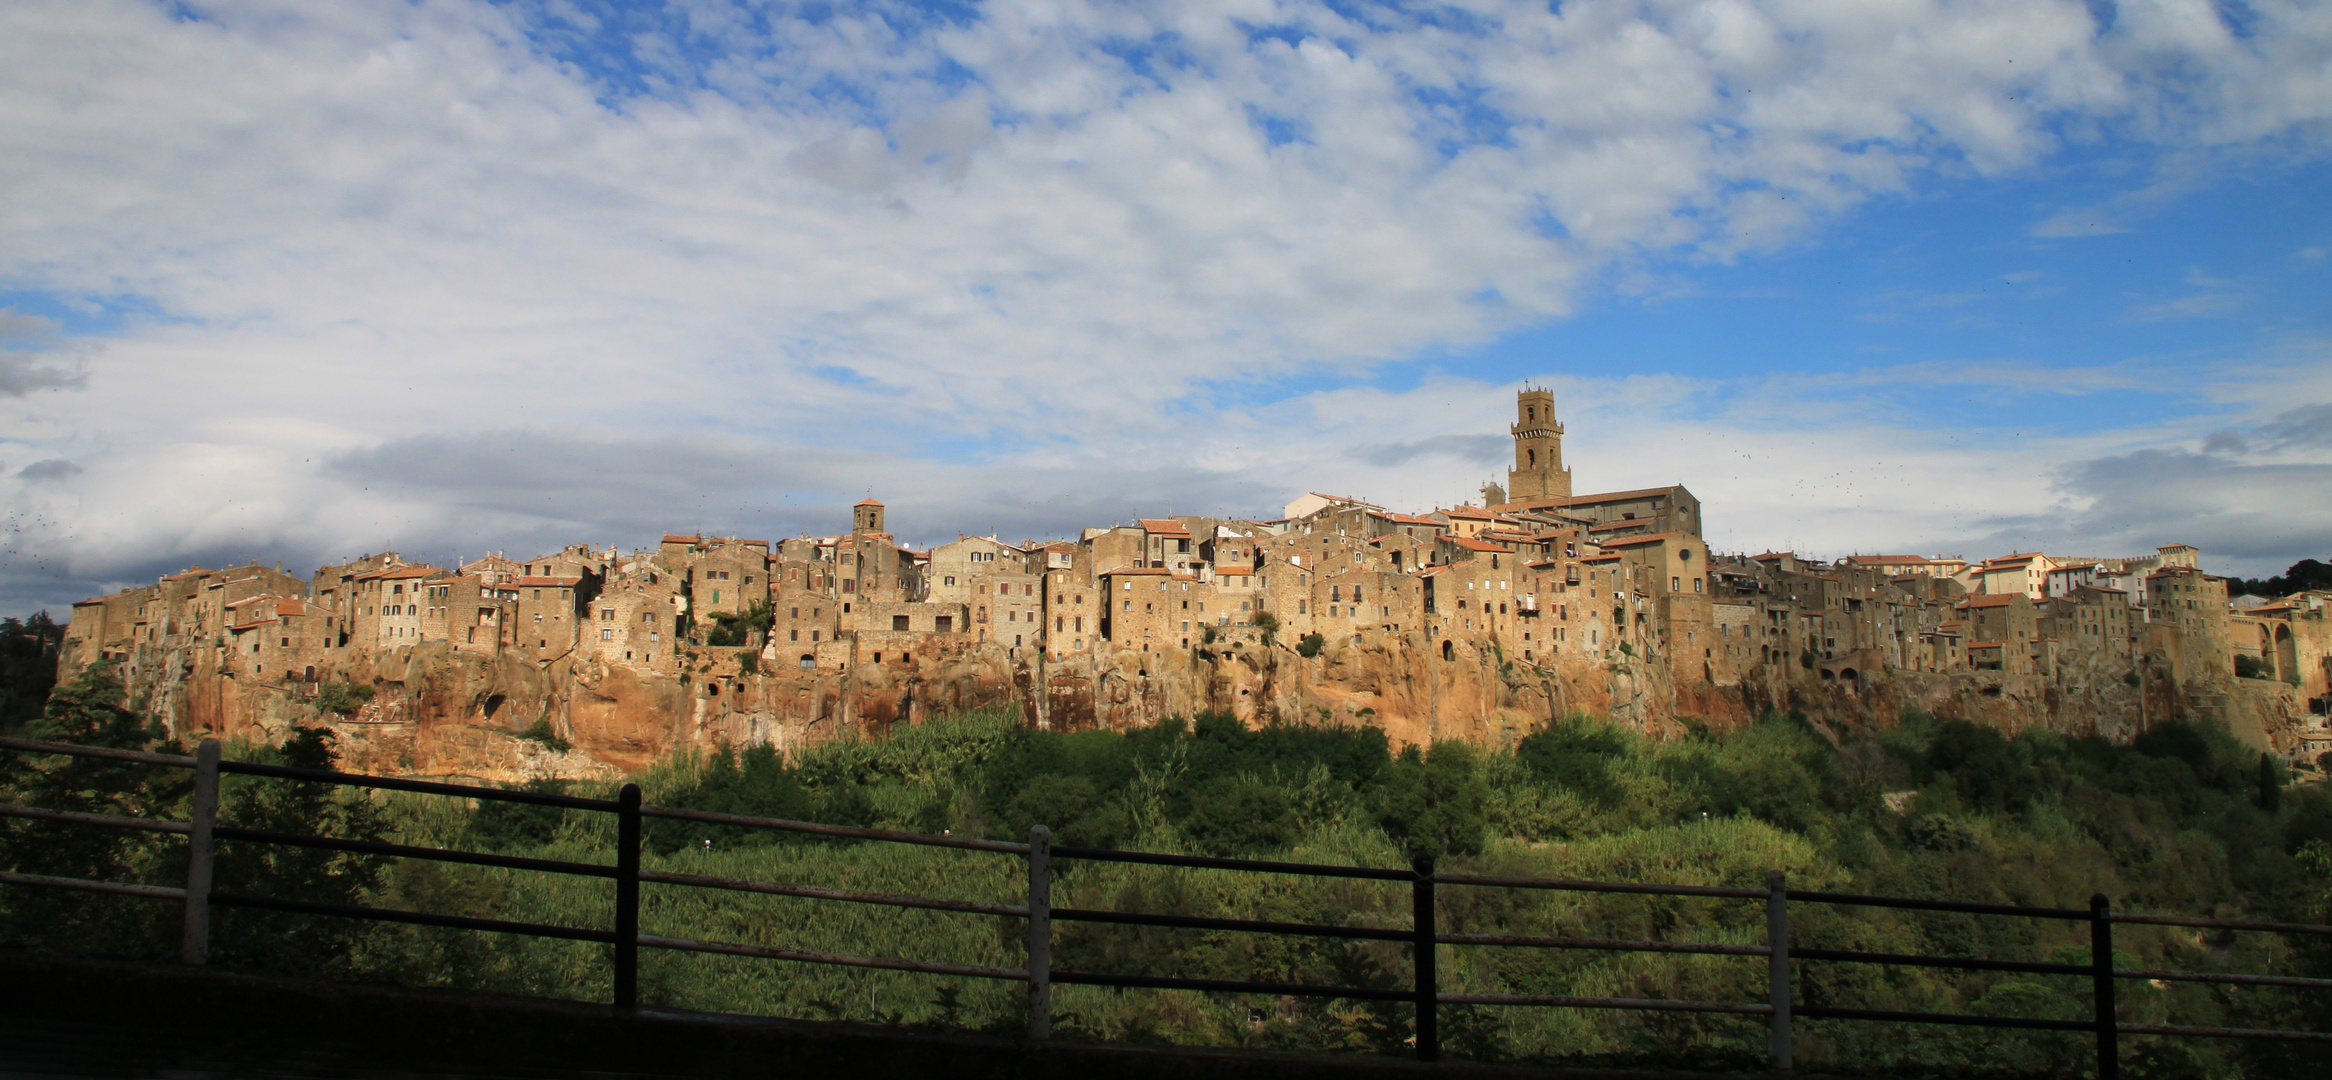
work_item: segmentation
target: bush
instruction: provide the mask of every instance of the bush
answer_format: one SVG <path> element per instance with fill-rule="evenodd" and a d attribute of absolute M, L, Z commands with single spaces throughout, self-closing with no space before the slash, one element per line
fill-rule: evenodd
<path fill-rule="evenodd" d="M 559 736 L 546 718 L 537 720 L 527 728 L 517 734 L 518 738 L 534 741 L 555 752 L 564 753 L 573 750 L 571 742 Z"/>
<path fill-rule="evenodd" d="M 1315 632 L 1307 634 L 1300 638 L 1295 651 L 1301 656 L 1307 658 L 1317 657 L 1323 649 L 1325 644 L 1325 639 L 1323 635 Z"/>
<path fill-rule="evenodd" d="M 2234 658 L 2234 671 L 2237 677 L 2255 679 L 2271 679 L 2273 675 L 2272 666 L 2262 658 L 2245 654 L 2237 654 Z"/>
<path fill-rule="evenodd" d="M 774 610 L 768 599 L 756 599 L 741 613 L 713 613 L 708 617 L 715 623 L 706 633 L 704 643 L 710 646 L 743 646 L 756 644 L 760 635 L 764 634 L 774 625 Z"/>
<path fill-rule="evenodd" d="M 368 684 L 337 682 L 324 682 L 319 685 L 313 704 L 319 711 L 331 713 L 345 717 L 353 714 L 375 697 L 375 688 Z"/>
<path fill-rule="evenodd" d="M 1262 632 L 1263 638 L 1267 645 L 1271 642 L 1274 635 L 1281 625 L 1276 616 L 1269 612 L 1257 612 L 1251 621 L 1253 626 Z"/>

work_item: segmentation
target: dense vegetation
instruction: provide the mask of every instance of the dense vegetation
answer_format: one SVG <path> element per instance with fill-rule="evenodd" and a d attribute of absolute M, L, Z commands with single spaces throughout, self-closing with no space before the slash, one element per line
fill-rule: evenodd
<path fill-rule="evenodd" d="M 2016 736 L 1912 714 L 1887 732 L 1840 736 L 1790 716 L 1662 744 L 1587 717 L 1563 718 L 1496 752 L 1450 743 L 1393 752 L 1377 729 L 1247 728 L 1218 715 L 1122 733 L 1043 734 L 977 714 L 782 757 L 767 747 L 664 760 L 638 778 L 653 803 L 1002 839 L 1046 822 L 1065 843 L 1385 866 L 1431 851 L 1446 868 L 1500 874 L 1754 886 L 1778 868 L 1798 886 L 2080 908 L 2098 891 L 2126 910 L 2332 920 L 2332 802 L 2317 784 L 2288 788 L 2273 762 L 2215 729 L 2170 724 L 2123 748 L 2035 731 Z M 223 964 L 588 999 L 606 994 L 606 955 L 596 946 L 232 910 L 217 913 Z M 643 996 L 679 1007 L 1016 1030 L 1019 984 L 650 951 L 644 959 Z M 1021 926 L 1006 919 L 648 885 L 642 929 L 673 936 L 1016 967 Z M 604 882 L 414 861 L 392 861 L 224 844 L 219 888 L 540 922 L 605 926 L 610 894 Z M 647 865 L 716 875 L 1011 903 L 1023 888 L 1020 862 L 994 853 L 866 844 L 654 819 Z M 606 863 L 614 836 L 607 815 L 425 797 L 388 797 L 229 777 L 225 821 Z M 1056 1021 L 1064 1037 L 1396 1052 L 1409 1035 L 1407 1006 L 1060 986 Z M 1756 1066 L 1765 1040 L 1758 1018 L 1471 1007 L 1444 1011 L 1448 1051 L 1479 1058 Z M 1407 981 L 1405 949 L 1373 943 L 1058 923 L 1060 969 L 1391 986 Z M 1404 926 L 1408 896 L 1400 885 L 1063 861 L 1055 904 L 1228 917 Z M 1442 954 L 1445 990 L 1758 1001 L 1764 966 L 1752 958 L 1455 947 Z M 1444 888 L 1444 928 L 1757 944 L 1762 908 L 1754 902 Z M 1802 1020 L 1800 1064 L 1900 1074 L 2061 1074 L 2088 1066 L 2087 1036 Z M 2086 927 L 2029 920 L 1794 905 L 1796 945 L 2037 960 L 2086 958 Z M 2084 978 L 1803 963 L 1800 1001 L 2079 1019 L 2089 1008 Z M 0 889 L 0 935 L 20 945 L 165 957 L 173 952 L 174 905 Z M 5 801 L 104 812 L 183 814 L 184 775 L 87 761 L 0 757 Z M 0 832 L 0 862 L 17 871 L 174 883 L 174 840 L 10 820 Z M 2133 980 L 2122 985 L 2125 1020 L 2320 1028 L 2324 994 Z M 2298 939 L 2122 926 L 2123 965 L 2332 975 L 2332 955 Z M 103 746 L 162 744 L 102 666 L 59 688 L 30 734 Z M 2129 1076 L 2288 1076 L 2307 1072 L 2294 1051 L 2266 1042 L 2188 1043 L 2129 1039 Z M 311 730 L 278 747 L 232 747 L 230 757 L 323 763 L 329 739 Z M 606 791 L 537 781 L 538 790 Z"/>
<path fill-rule="evenodd" d="M 2300 560 L 2288 568 L 2284 574 L 2264 579 L 2239 579 L 2231 583 L 2230 595 L 2248 594 L 2271 598 L 2279 598 L 2304 590 L 2332 590 L 2332 565 L 2313 558 Z"/>
<path fill-rule="evenodd" d="M 27 619 L 0 618 L 0 733 L 9 732 L 42 715 L 44 704 L 55 682 L 64 629 L 43 610 Z"/>

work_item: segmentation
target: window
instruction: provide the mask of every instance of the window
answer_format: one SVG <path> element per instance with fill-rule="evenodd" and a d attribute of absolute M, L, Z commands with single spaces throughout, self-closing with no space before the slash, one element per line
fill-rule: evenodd
<path fill-rule="evenodd" d="M 601 629 L 601 640 L 606 641 L 612 641 L 614 637 L 613 629 Z"/>
<path fill-rule="evenodd" d="M 941 633 L 952 632 L 952 615 L 941 615 L 934 618 L 934 631 Z"/>
<path fill-rule="evenodd" d="M 906 631 L 910 630 L 910 616 L 902 614 L 898 615 L 894 615 L 892 619 L 892 627 L 893 631 Z"/>

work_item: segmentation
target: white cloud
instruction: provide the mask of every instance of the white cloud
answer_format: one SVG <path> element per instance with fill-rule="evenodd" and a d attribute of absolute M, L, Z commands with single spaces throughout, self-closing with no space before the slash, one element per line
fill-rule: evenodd
<path fill-rule="evenodd" d="M 1904 191 L 1938 169 L 1997 175 L 2045 159 L 2069 130 L 2183 153 L 2317 131 L 2332 106 L 2325 11 L 2262 0 L 2243 39 L 2195 3 L 2128 4 L 2101 34 L 2082 3 L 1497 2 L 1414 12 L 1278 2 L 992 5 L 960 20 L 877 3 L 837 10 L 715 3 L 628 8 L 466 2 L 23 0 L 0 8 L 0 286 L 64 296 L 140 296 L 154 309 L 73 370 L 0 352 L 0 423 L 15 460 L 73 461 L 83 473 L 1 487 L 24 549 L 92 584 L 153 560 L 239 551 L 335 556 L 401 536 L 440 545 L 633 525 L 632 507 L 683 513 L 688 500 L 537 505 L 490 484 L 416 481 L 423 460 L 538 478 L 493 455 L 443 456 L 491 433 L 527 432 L 528 462 L 655 491 L 637 457 L 766 464 L 750 483 L 669 470 L 672 489 L 702 484 L 709 518 L 831 500 L 872 480 L 931 494 L 934 511 L 1058 528 L 1112 500 L 1273 503 L 1288 490 L 1344 484 L 1428 504 L 1483 469 L 1469 450 L 1409 454 L 1391 474 L 1346 446 L 1435 446 L 1505 413 L 1500 392 L 1316 393 L 1269 405 L 1273 389 L 1564 315 L 1583 283 L 1669 258 L 1724 259 L 1789 243 L 1872 194 Z M 1739 442 L 1761 465 L 1724 482 L 1843 529 L 1907 468 L 1923 484 L 1969 466 L 1947 445 L 1899 457 L 1870 429 Z M 1678 480 L 1720 429 L 1646 425 L 1676 449 L 1642 456 Z M 1856 456 L 1899 463 L 1850 483 L 1764 471 Z M 1697 391 L 1667 383 L 1619 385 L 1613 400 L 1673 403 Z M 1092 484 L 1057 501 L 1012 494 L 1034 474 Z"/>

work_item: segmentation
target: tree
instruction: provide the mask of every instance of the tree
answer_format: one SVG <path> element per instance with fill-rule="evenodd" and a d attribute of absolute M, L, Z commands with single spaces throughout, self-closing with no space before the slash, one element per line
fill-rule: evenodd
<path fill-rule="evenodd" d="M 107 759 L 62 755 L 42 757 L 12 753 L 0 754 L 0 799 L 14 803 L 64 811 L 153 818 L 172 818 L 192 786 L 184 770 Z M 7 818 L 0 822 L 0 865 L 17 872 L 100 881 L 175 884 L 183 876 L 183 847 L 158 834 Z M 167 949 L 169 913 L 146 899 L 11 888 L 5 896 L 7 936 L 93 947 L 101 951 L 154 955 Z M 125 750 L 148 750 L 165 738 L 160 726 L 125 704 L 126 692 L 110 660 L 89 664 L 49 695 L 43 714 L 23 731 L 31 739 Z"/>
<path fill-rule="evenodd" d="M 45 610 L 24 620 L 0 618 L 0 732 L 14 731 L 40 716 L 55 681 L 64 628 L 53 621 Z"/>
<path fill-rule="evenodd" d="M 2283 575 L 2266 579 L 2248 579 L 2235 582 L 2230 591 L 2237 594 L 2248 594 L 2274 598 L 2306 590 L 2332 590 L 2332 565 L 2316 559 L 2303 559 L 2291 565 Z"/>
<path fill-rule="evenodd" d="M 348 905 L 359 905 L 381 876 L 380 857 L 272 843 L 223 840 L 218 845 L 215 886 L 219 891 Z M 367 926 L 354 920 L 258 909 L 220 908 L 213 913 L 212 954 L 221 964 L 300 974 L 324 974 L 346 970 L 355 941 Z M 321 782 L 234 776 L 223 778 L 219 822 L 256 830 L 360 840 L 377 840 L 383 831 L 378 812 L 361 791 Z M 335 734 L 326 728 L 297 728 L 280 748 L 261 747 L 253 756 L 262 762 L 308 769 L 333 769 Z"/>
<path fill-rule="evenodd" d="M 1436 741 L 1426 753 L 1411 744 L 1375 780 L 1378 820 L 1386 832 L 1412 854 L 1463 855 L 1479 853 L 1487 823 L 1487 787 L 1480 776 L 1473 750 L 1462 741 Z"/>
<path fill-rule="evenodd" d="M 2277 813 L 2280 809 L 2282 784 L 2281 771 L 2270 754 L 2264 752 L 2260 755 L 2256 779 L 2257 791 L 2255 801 L 2260 810 L 2270 814 Z"/>

